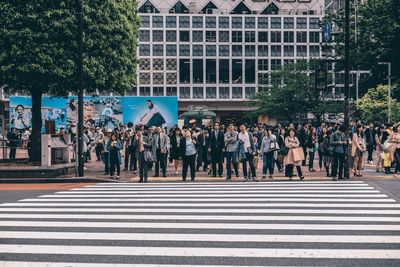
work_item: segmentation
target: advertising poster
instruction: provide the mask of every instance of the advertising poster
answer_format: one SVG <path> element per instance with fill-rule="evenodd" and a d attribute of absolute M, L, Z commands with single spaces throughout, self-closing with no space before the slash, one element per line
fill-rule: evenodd
<path fill-rule="evenodd" d="M 107 126 L 107 128 L 112 129 L 112 130 L 122 124 L 123 118 L 122 110 L 123 111 L 122 97 L 84 97 L 84 125 L 87 127 L 96 126 L 100 127 Z M 78 104 L 77 97 L 70 97 L 67 101 L 67 111 L 68 123 L 74 127 L 77 125 L 78 117 Z"/>
<path fill-rule="evenodd" d="M 10 128 L 16 128 L 19 132 L 23 133 L 22 132 L 29 127 L 31 127 L 31 123 L 32 113 L 31 114 L 32 104 L 31 97 L 27 96 L 11 96 L 10 99 Z"/>
<path fill-rule="evenodd" d="M 57 131 L 60 131 L 60 127 L 66 129 L 67 119 L 66 103 L 66 99 L 64 98 L 53 98 L 46 96 L 42 98 L 42 132 L 45 132 L 45 120 L 51 120 L 55 121 L 55 126 Z"/>
<path fill-rule="evenodd" d="M 156 126 L 160 126 L 169 128 L 178 124 L 178 101 L 177 97 L 124 97 L 123 110 L 124 117 L 123 120 L 124 124 L 131 122 L 135 125 L 144 124 L 142 125 Z"/>

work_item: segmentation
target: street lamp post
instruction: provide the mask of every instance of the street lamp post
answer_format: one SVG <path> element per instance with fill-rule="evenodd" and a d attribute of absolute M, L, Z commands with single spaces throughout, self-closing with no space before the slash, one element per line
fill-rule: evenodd
<path fill-rule="evenodd" d="M 78 120 L 78 131 L 77 135 L 78 139 L 78 176 L 80 177 L 84 176 L 84 166 L 83 143 L 83 21 L 82 8 L 82 4 L 81 0 L 76 0 L 77 7 L 78 25 L 78 62 L 77 66 L 78 78 Z"/>
<path fill-rule="evenodd" d="M 350 177 L 350 131 L 349 113 L 350 99 L 349 74 L 350 68 L 349 41 L 350 37 L 349 28 L 349 12 L 350 14 L 349 5 L 349 0 L 345 0 L 345 45 L 344 52 L 345 80 L 345 105 L 344 114 L 345 112 L 344 124 L 346 131 L 346 135 L 347 145 L 346 154 L 345 175 L 348 180 Z"/>
<path fill-rule="evenodd" d="M 388 121 L 390 124 L 391 120 L 391 62 L 378 62 L 379 65 L 388 65 L 388 77 L 387 75 L 388 81 Z"/>

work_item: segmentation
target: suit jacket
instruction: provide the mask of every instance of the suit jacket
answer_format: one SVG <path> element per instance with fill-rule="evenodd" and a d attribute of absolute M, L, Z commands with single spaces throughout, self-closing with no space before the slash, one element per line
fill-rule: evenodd
<path fill-rule="evenodd" d="M 340 135 L 338 131 L 337 131 L 333 133 L 330 138 L 330 145 L 334 147 L 334 151 L 332 152 L 339 153 L 341 152 L 341 145 L 343 145 L 343 152 L 344 152 L 346 148 L 346 144 L 340 144 L 340 138 L 339 140 Z M 342 136 L 341 141 L 345 141 L 345 139 L 343 135 Z"/>
<path fill-rule="evenodd" d="M 221 153 L 225 145 L 224 142 L 224 134 L 222 130 L 219 130 L 218 132 L 217 139 L 215 135 L 215 131 L 213 131 L 212 130 L 210 138 L 211 137 L 210 147 L 212 151 L 221 151 Z"/>
<path fill-rule="evenodd" d="M 155 154 L 157 149 L 159 138 L 160 140 L 160 151 L 163 150 L 164 150 L 163 154 L 167 153 L 168 143 L 168 138 L 166 134 L 162 133 L 158 134 L 154 134 L 153 137 L 153 149 Z"/>
<path fill-rule="evenodd" d="M 368 128 L 364 131 L 365 135 L 365 140 L 367 144 L 368 147 L 375 147 L 376 145 L 375 135 L 375 131 L 373 128 L 372 130 Z"/>

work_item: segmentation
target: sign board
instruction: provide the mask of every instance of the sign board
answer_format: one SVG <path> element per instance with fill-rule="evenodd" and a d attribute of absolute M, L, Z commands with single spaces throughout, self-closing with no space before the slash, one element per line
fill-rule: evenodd
<path fill-rule="evenodd" d="M 327 21 L 324 25 L 323 30 L 323 37 L 326 43 L 327 42 L 330 40 L 331 36 L 331 24 L 328 22 Z"/>

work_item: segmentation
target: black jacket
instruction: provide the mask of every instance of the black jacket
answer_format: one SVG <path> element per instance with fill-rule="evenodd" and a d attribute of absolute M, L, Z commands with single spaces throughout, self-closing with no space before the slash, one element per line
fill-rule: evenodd
<path fill-rule="evenodd" d="M 213 150 L 222 150 L 224 147 L 224 134 L 222 130 L 220 130 L 219 129 L 217 138 L 215 137 L 215 133 L 213 130 L 211 133 L 211 137 L 210 148 Z"/>
<path fill-rule="evenodd" d="M 185 156 L 186 148 L 186 137 L 183 137 L 182 139 L 181 137 L 179 149 L 180 151 L 180 157 L 181 157 Z M 197 154 L 198 152 L 199 144 L 197 138 L 193 137 L 191 138 L 195 141 L 196 141 L 195 147 L 196 151 Z"/>

